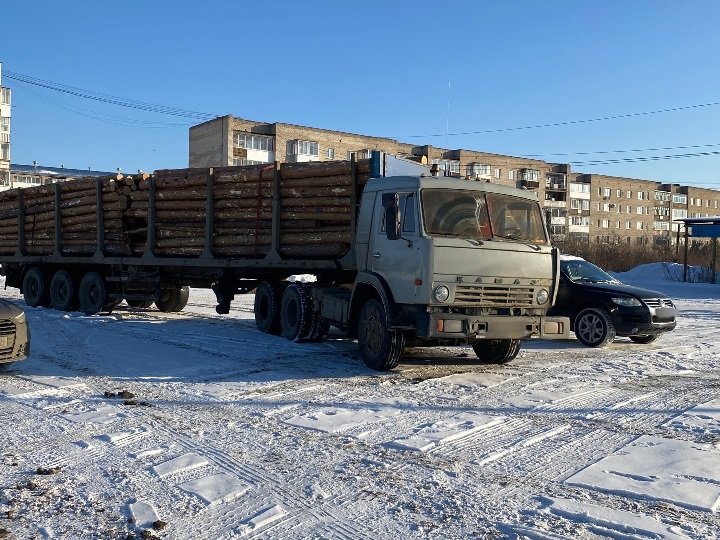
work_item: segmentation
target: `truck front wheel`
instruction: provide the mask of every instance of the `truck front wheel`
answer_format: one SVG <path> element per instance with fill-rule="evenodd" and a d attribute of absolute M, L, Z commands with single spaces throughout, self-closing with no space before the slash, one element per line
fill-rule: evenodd
<path fill-rule="evenodd" d="M 481 361 L 493 364 L 501 364 L 508 363 L 516 357 L 520 349 L 520 340 L 514 339 L 491 339 L 489 340 L 482 340 L 476 341 L 473 345 L 474 352 Z"/>
<path fill-rule="evenodd" d="M 370 299 L 363 305 L 358 324 L 358 345 L 365 364 L 371 369 L 380 370 L 388 370 L 397 366 L 402 355 L 405 339 L 402 333 L 389 330 L 387 326 L 385 310 L 382 303 L 374 299 Z"/>

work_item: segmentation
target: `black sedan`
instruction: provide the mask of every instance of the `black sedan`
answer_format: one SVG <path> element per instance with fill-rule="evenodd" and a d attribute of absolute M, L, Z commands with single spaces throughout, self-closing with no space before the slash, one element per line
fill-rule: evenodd
<path fill-rule="evenodd" d="M 601 347 L 612 342 L 616 335 L 629 337 L 633 342 L 643 344 L 652 342 L 663 333 L 674 329 L 676 325 L 676 308 L 672 301 L 662 293 L 623 284 L 596 266 L 581 258 L 561 256 L 561 278 L 556 302 L 550 313 L 559 316 L 568 316 L 577 338 L 580 342 L 589 347 Z"/>

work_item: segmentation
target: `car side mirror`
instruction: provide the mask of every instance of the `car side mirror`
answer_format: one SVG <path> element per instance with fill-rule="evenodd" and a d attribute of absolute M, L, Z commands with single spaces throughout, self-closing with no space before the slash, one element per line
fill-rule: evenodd
<path fill-rule="evenodd" d="M 382 203 L 385 214 L 385 223 L 386 235 L 389 240 L 396 240 L 400 238 L 400 223 L 399 200 L 399 193 L 384 193 L 382 196 Z"/>

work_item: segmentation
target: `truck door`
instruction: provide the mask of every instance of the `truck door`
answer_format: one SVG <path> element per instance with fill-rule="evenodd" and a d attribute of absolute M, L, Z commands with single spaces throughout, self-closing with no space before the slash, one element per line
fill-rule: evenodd
<path fill-rule="evenodd" d="M 417 194 L 412 192 L 399 193 L 399 206 L 401 226 L 401 237 L 395 240 L 387 239 L 385 220 L 385 213 L 382 201 L 382 193 L 377 194 L 373 216 L 374 223 L 368 259 L 370 270 L 384 277 L 391 289 L 396 302 L 403 303 L 415 303 L 416 288 L 415 279 L 423 274 L 419 270 L 419 228 Z"/>

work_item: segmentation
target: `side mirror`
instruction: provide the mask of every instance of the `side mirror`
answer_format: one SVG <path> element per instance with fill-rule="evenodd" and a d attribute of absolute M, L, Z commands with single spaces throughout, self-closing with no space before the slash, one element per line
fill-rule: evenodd
<path fill-rule="evenodd" d="M 396 240 L 400 238 L 400 223 L 399 200 L 399 193 L 384 193 L 382 196 L 382 203 L 385 214 L 385 223 L 386 235 L 389 240 Z"/>

